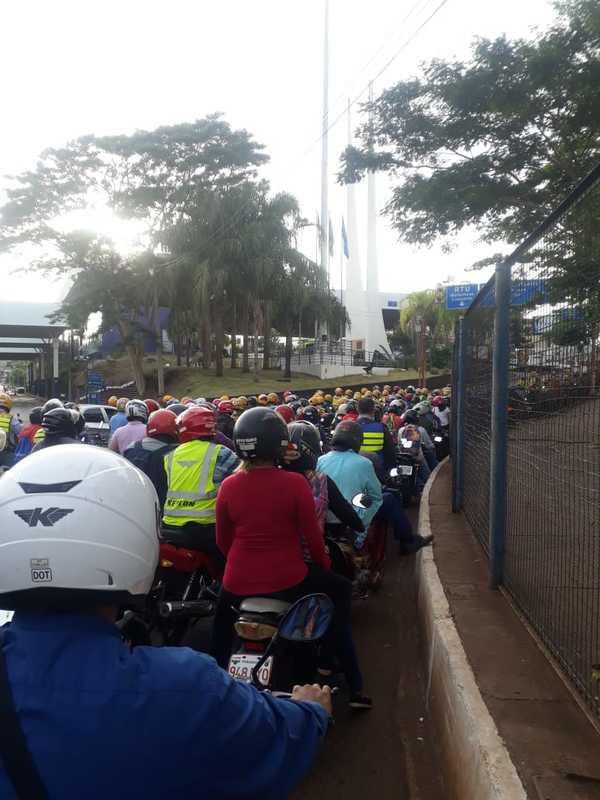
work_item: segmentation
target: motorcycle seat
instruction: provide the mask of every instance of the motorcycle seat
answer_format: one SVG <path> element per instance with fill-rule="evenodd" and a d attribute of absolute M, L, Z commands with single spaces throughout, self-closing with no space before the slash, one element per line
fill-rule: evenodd
<path fill-rule="evenodd" d="M 240 611 L 248 613 L 265 614 L 272 614 L 280 616 L 286 613 L 292 604 L 287 602 L 271 598 L 259 597 L 254 597 L 243 600 L 240 606 Z"/>

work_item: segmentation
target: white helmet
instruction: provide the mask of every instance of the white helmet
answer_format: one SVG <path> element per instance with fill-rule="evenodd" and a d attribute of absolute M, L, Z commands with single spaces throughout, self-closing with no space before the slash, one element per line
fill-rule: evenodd
<path fill-rule="evenodd" d="M 132 399 L 126 404 L 125 412 L 127 419 L 131 421 L 136 420 L 147 424 L 148 416 L 148 409 L 146 405 L 142 400 L 136 399 Z"/>
<path fill-rule="evenodd" d="M 84 603 L 126 604 L 133 597 L 145 595 L 151 587 L 158 559 L 159 511 L 157 495 L 151 481 L 127 460 L 106 449 L 65 444 L 39 451 L 22 460 L 0 479 L 0 608 L 68 606 L 78 608 Z"/>

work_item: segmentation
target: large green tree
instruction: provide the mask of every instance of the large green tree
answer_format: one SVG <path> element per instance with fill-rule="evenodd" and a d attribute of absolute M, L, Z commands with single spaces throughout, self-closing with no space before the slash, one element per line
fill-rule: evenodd
<path fill-rule="evenodd" d="M 515 243 L 527 235 L 568 192 L 600 159 L 600 104 L 597 99 L 600 82 L 600 4 L 595 0 L 569 0 L 557 3 L 558 19 L 548 30 L 529 39 L 478 39 L 468 61 L 434 60 L 424 66 L 421 75 L 388 88 L 365 109 L 372 117 L 360 128 L 361 147 L 347 149 L 343 157 L 341 180 L 348 182 L 359 180 L 367 169 L 387 170 L 397 181 L 385 210 L 402 239 L 427 246 L 439 238 L 446 240 L 467 226 L 475 226 L 485 240 Z"/>

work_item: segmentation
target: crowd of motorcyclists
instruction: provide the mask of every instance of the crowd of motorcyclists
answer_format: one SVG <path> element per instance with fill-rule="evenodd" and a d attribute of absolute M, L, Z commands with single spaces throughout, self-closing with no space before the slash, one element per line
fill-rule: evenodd
<path fill-rule="evenodd" d="M 181 741 L 210 728 L 210 717 L 219 709 L 210 744 L 198 758 L 213 770 L 208 797 L 280 797 L 293 787 L 307 770 L 332 712 L 329 686 L 346 685 L 349 706 L 354 709 L 371 709 L 352 635 L 351 606 L 357 589 L 353 574 L 338 568 L 336 542 L 343 539 L 360 562 L 376 527 L 390 529 L 403 556 L 432 543 L 414 532 L 404 507 L 419 498 L 432 469 L 447 452 L 450 421 L 450 391 L 386 385 L 315 393 L 307 399 L 290 391 L 247 397 L 134 399 L 110 397 L 106 403 L 114 408 L 108 448 L 71 447 L 84 441 L 85 421 L 76 404 L 54 398 L 31 410 L 28 424 L 11 415 L 12 398 L 0 392 L 0 465 L 6 470 L 0 482 L 0 547 L 7 546 L 0 567 L 0 606 L 18 611 L 0 639 L 0 695 L 2 690 L 2 648 L 16 705 L 25 710 L 41 704 L 69 742 L 83 709 L 72 708 L 59 722 L 60 697 L 41 698 L 44 668 L 60 686 L 65 669 L 86 674 L 75 682 L 83 693 L 106 673 L 109 687 L 97 701 L 103 714 L 112 691 L 121 696 L 133 682 L 142 681 L 140 705 L 128 699 L 109 725 L 131 725 L 143 717 L 145 705 L 170 681 L 169 698 L 177 697 L 167 716 L 185 721 Z M 246 598 L 259 597 L 289 602 L 319 592 L 333 600 L 335 617 L 320 647 L 314 685 L 294 686 L 290 700 L 276 700 L 232 680 L 204 655 L 183 649 L 133 648 L 113 637 L 114 623 L 133 599 L 149 593 L 158 559 L 155 539 L 201 551 L 210 558 L 216 598 L 210 650 L 220 668 L 228 669 L 236 612 Z M 41 721 L 27 712 L 21 720 L 41 782 L 51 784 L 58 798 L 63 779 L 51 760 Z M 52 662 L 52 636 L 63 643 L 72 661 L 59 667 Z M 237 777 L 226 769 L 226 748 L 244 751 Z M 191 695 L 209 693 L 194 709 Z M 13 679 L 20 669 L 27 670 L 27 681 Z M 165 780 L 161 770 L 155 769 L 155 786 Z M 184 769 L 181 786 L 194 784 Z M 25 558 L 30 575 L 17 564 Z M 270 764 L 256 767 L 262 757 Z"/>

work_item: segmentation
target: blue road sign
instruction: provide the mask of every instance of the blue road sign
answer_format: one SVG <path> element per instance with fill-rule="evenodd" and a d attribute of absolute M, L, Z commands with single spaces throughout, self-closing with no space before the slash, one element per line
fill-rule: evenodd
<path fill-rule="evenodd" d="M 465 309 L 469 307 L 481 288 L 478 284 L 461 284 L 463 285 L 446 286 L 446 308 L 450 310 Z"/>

